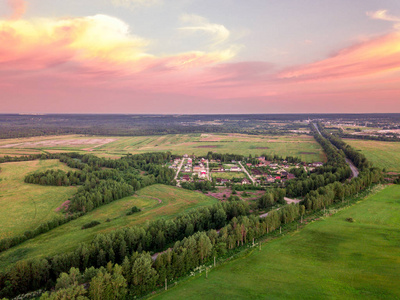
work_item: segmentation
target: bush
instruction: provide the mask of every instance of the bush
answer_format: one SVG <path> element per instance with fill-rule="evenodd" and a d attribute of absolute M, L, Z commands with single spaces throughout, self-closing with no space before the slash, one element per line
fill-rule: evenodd
<path fill-rule="evenodd" d="M 86 229 L 91 228 L 100 224 L 100 222 L 98 221 L 92 221 L 92 222 L 84 224 L 81 229 Z"/>
<path fill-rule="evenodd" d="M 354 219 L 350 217 L 351 218 L 346 218 L 346 222 L 347 221 L 352 223 L 356 221 Z"/>
<path fill-rule="evenodd" d="M 129 212 L 128 211 L 127 215 L 131 215 L 137 212 L 139 212 L 142 210 L 136 206 L 133 206 Z"/>

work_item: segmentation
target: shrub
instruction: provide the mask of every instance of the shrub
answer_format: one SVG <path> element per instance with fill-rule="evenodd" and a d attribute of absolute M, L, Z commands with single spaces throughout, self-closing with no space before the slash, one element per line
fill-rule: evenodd
<path fill-rule="evenodd" d="M 128 211 L 127 215 L 131 215 L 137 212 L 139 212 L 142 210 L 136 206 L 133 206 L 129 212 Z"/>
<path fill-rule="evenodd" d="M 347 221 L 352 223 L 356 221 L 354 219 L 350 217 L 351 218 L 346 218 L 346 222 Z"/>
<path fill-rule="evenodd" d="M 82 227 L 82 229 L 86 229 L 91 228 L 100 224 L 100 222 L 98 221 L 92 221 L 92 222 L 84 224 Z"/>

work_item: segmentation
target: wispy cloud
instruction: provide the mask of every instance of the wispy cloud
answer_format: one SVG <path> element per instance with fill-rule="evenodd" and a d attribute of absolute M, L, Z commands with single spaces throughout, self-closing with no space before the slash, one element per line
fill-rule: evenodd
<path fill-rule="evenodd" d="M 384 72 L 400 70 L 400 32 L 393 32 L 393 33 L 371 39 L 357 44 L 351 47 L 343 49 L 333 56 L 318 62 L 302 66 L 289 69 L 279 74 L 279 78 L 292 79 L 300 81 L 316 80 L 337 79 L 350 78 L 362 76 L 368 76 Z"/>
<path fill-rule="evenodd" d="M 162 0 L 111 0 L 111 3 L 115 5 L 116 6 L 125 7 L 133 9 L 137 8 L 142 6 L 147 7 L 160 4 L 162 3 Z"/>
<path fill-rule="evenodd" d="M 229 39 L 230 35 L 230 31 L 223 25 L 211 22 L 207 19 L 201 16 L 196 15 L 192 14 L 185 14 L 181 16 L 181 20 L 184 24 L 188 24 L 186 26 L 178 28 L 183 31 L 195 33 L 205 34 L 209 36 L 214 44 L 220 44 L 225 42 Z"/>
<path fill-rule="evenodd" d="M 369 12 L 366 13 L 370 18 L 375 19 L 387 21 L 394 22 L 400 22 L 400 17 L 389 15 L 387 10 L 377 10 L 379 11 Z"/>

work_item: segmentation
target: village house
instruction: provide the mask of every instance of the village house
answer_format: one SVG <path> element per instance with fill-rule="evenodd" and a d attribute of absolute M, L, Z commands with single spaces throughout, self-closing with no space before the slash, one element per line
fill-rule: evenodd
<path fill-rule="evenodd" d="M 241 184 L 244 185 L 251 184 L 251 182 L 246 178 L 242 180 Z"/>
<path fill-rule="evenodd" d="M 182 181 L 187 182 L 185 181 L 190 181 L 190 176 L 188 175 L 183 175 L 181 179 Z"/>
<path fill-rule="evenodd" d="M 233 172 L 240 172 L 241 170 L 241 168 L 237 166 L 234 166 L 230 168 L 230 171 Z"/>
<path fill-rule="evenodd" d="M 294 174 L 288 173 L 287 177 L 288 181 L 290 179 L 295 179 L 296 178 Z"/>
<path fill-rule="evenodd" d="M 315 162 L 311 164 L 313 167 L 322 167 L 323 165 L 323 163 L 321 162 Z"/>
<path fill-rule="evenodd" d="M 202 169 L 202 167 L 198 166 L 194 166 L 193 168 L 193 172 L 200 172 Z"/>

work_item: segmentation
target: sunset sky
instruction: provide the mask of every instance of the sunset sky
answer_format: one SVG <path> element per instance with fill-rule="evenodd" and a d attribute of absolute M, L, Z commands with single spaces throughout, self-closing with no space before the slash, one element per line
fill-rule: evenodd
<path fill-rule="evenodd" d="M 163 113 L 269 113 L 400 112 L 400 0 L 150 0 L 0 0 L 0 113 Z"/>

